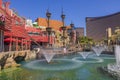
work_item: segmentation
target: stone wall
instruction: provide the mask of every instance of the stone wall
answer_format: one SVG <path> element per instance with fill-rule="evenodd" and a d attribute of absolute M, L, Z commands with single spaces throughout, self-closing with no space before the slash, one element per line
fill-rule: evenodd
<path fill-rule="evenodd" d="M 21 65 L 19 63 L 22 61 L 31 60 L 29 59 L 34 59 L 36 56 L 35 52 L 27 50 L 25 51 L 18 51 L 4 52 L 0 53 L 0 68 L 1 70 L 7 68 L 13 67 L 17 67 Z"/>

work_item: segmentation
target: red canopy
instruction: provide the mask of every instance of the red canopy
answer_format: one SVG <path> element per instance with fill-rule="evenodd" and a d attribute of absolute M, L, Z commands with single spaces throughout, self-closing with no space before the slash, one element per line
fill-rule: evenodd
<path fill-rule="evenodd" d="M 24 27 L 22 26 L 13 26 L 11 30 L 12 31 L 5 31 L 4 36 L 10 36 L 17 37 L 24 38 L 28 37 L 28 35 Z"/>
<path fill-rule="evenodd" d="M 16 42 L 17 40 L 18 39 L 12 38 L 7 38 L 3 40 L 5 41 L 3 42 L 10 42 L 11 41 Z M 18 42 L 21 43 L 22 41 L 23 40 L 18 40 Z"/>
<path fill-rule="evenodd" d="M 13 38 L 6 38 L 5 40 L 4 38 L 4 42 L 9 42 L 11 41 L 15 42 L 17 40 Z"/>

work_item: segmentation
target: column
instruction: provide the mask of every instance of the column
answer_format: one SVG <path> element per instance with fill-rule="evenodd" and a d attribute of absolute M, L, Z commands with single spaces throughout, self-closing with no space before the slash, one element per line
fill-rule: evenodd
<path fill-rule="evenodd" d="M 0 52 L 2 52 L 2 30 L 0 30 Z"/>

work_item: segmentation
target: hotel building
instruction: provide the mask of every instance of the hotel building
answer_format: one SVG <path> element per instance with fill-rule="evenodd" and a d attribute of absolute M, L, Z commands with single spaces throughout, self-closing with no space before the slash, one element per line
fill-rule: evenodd
<path fill-rule="evenodd" d="M 117 13 L 116 13 L 104 16 L 96 17 L 86 17 L 86 32 L 87 36 L 95 40 L 96 41 L 100 41 L 106 38 L 108 38 L 108 35 L 113 35 L 110 33 L 113 33 L 116 27 L 120 27 L 120 12 L 119 12 Z"/>

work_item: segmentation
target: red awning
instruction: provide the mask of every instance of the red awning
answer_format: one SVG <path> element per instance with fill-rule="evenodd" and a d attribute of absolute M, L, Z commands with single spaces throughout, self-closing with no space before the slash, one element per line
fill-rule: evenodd
<path fill-rule="evenodd" d="M 10 42 L 11 39 L 12 42 L 16 42 L 17 40 L 18 39 L 12 38 L 8 38 L 4 39 L 4 42 Z M 21 41 L 23 40 L 18 40 L 18 44 L 19 43 L 23 42 Z"/>
<path fill-rule="evenodd" d="M 19 43 L 23 42 L 21 41 L 23 40 L 18 40 Z"/>
<path fill-rule="evenodd" d="M 11 29 L 11 31 L 5 31 L 4 36 L 10 36 L 22 38 L 26 38 L 29 37 L 24 27 L 22 26 L 13 26 Z"/>
<path fill-rule="evenodd" d="M 23 42 L 23 44 L 31 44 L 28 42 Z"/>
<path fill-rule="evenodd" d="M 17 40 L 13 38 L 6 38 L 5 40 L 4 38 L 4 42 L 9 42 L 11 41 L 15 42 Z"/>

